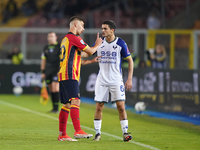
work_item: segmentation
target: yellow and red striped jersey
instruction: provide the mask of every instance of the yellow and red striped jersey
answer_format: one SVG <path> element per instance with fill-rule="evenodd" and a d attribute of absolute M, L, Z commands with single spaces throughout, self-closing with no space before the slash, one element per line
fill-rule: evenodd
<path fill-rule="evenodd" d="M 66 80 L 75 80 L 79 81 L 80 76 L 81 58 L 81 50 L 85 50 L 88 46 L 82 39 L 81 37 L 76 35 L 71 32 L 67 33 L 69 34 L 66 34 L 61 43 L 61 50 L 60 65 L 60 69 L 58 75 L 58 77 L 59 81 Z"/>

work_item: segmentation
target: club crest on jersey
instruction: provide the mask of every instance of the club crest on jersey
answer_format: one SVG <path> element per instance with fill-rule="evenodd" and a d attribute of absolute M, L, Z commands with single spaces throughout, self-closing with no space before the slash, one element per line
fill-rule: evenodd
<path fill-rule="evenodd" d="M 113 46 L 114 51 L 117 47 L 118 46 Z"/>
<path fill-rule="evenodd" d="M 52 49 L 49 49 L 49 50 L 51 53 L 55 50 Z"/>

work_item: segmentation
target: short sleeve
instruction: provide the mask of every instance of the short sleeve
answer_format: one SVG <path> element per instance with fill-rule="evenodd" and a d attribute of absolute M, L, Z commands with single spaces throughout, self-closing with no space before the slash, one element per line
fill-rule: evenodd
<path fill-rule="evenodd" d="M 131 55 L 128 48 L 127 44 L 125 43 L 126 42 L 121 39 L 119 39 L 117 43 L 121 48 L 121 55 L 123 59 L 126 59 L 131 56 Z"/>
<path fill-rule="evenodd" d="M 43 49 L 41 56 L 41 59 L 46 59 L 45 50 L 47 49 L 46 45 Z"/>
<path fill-rule="evenodd" d="M 77 47 L 77 48 L 81 50 L 85 50 L 88 46 L 79 35 L 78 37 L 76 36 L 74 37 L 74 41 L 73 45 Z"/>
<path fill-rule="evenodd" d="M 42 52 L 41 57 L 41 59 L 46 59 L 44 52 Z"/>

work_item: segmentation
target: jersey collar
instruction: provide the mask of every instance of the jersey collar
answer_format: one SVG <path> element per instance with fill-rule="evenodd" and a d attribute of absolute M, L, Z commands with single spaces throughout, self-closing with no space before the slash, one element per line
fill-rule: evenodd
<path fill-rule="evenodd" d="M 59 43 L 57 42 L 54 44 L 48 44 L 49 46 L 53 45 L 57 45 Z"/>
<path fill-rule="evenodd" d="M 118 38 L 116 36 L 115 39 L 113 41 L 109 42 L 106 40 L 106 39 L 105 37 L 105 41 L 109 44 L 113 42 Z"/>
<path fill-rule="evenodd" d="M 68 34 L 73 34 L 71 35 L 79 36 L 71 32 L 68 32 Z"/>

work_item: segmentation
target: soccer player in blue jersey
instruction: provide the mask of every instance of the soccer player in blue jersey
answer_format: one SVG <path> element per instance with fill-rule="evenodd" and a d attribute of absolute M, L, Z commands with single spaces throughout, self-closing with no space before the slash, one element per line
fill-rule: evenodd
<path fill-rule="evenodd" d="M 94 125 L 96 132 L 96 134 L 94 140 L 99 141 L 101 136 L 101 132 L 102 112 L 104 107 L 104 103 L 107 103 L 109 99 L 109 91 L 111 94 L 111 102 L 115 102 L 119 113 L 119 117 L 123 134 L 123 139 L 124 141 L 128 141 L 132 139 L 132 137 L 128 131 L 128 123 L 127 116 L 125 108 L 125 88 L 129 91 L 132 87 L 133 65 L 133 61 L 127 46 L 125 42 L 120 38 L 116 36 L 115 36 L 114 32 L 116 28 L 116 25 L 114 21 L 108 20 L 109 21 L 104 21 L 102 25 L 102 36 L 104 37 L 103 42 L 100 46 L 97 51 L 97 56 L 102 56 L 100 61 L 99 62 L 99 68 L 100 68 L 97 79 L 95 87 L 95 95 L 94 99 L 96 103 L 96 107 L 94 121 Z M 121 65 L 122 59 L 126 59 L 127 60 L 129 65 L 128 70 L 128 78 L 124 86 L 122 75 Z"/>

